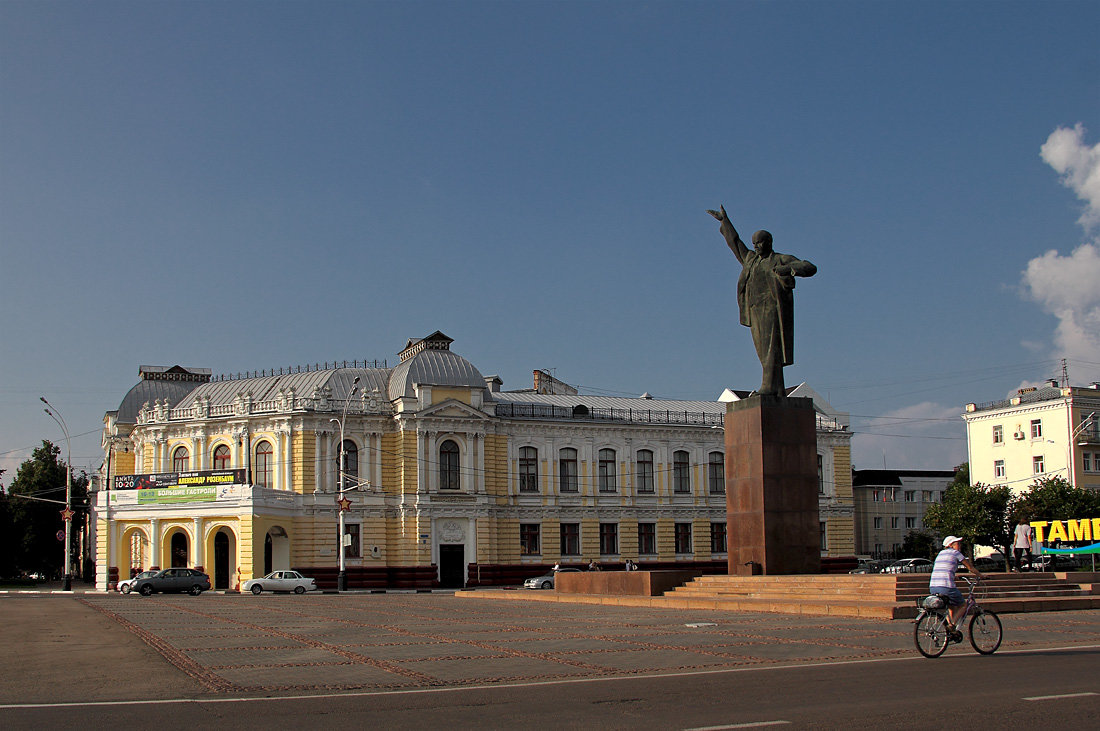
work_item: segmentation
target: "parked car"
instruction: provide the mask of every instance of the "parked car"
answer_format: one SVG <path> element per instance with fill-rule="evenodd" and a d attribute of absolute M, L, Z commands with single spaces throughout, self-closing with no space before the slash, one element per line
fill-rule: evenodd
<path fill-rule="evenodd" d="M 573 568 L 561 568 L 543 575 L 531 578 L 524 581 L 524 587 L 531 589 L 555 589 L 555 577 L 556 573 L 567 572 L 579 572 L 579 569 Z"/>
<path fill-rule="evenodd" d="M 119 591 L 125 594 L 131 593 L 133 583 L 138 580 L 151 577 L 157 574 L 157 571 L 143 571 L 131 578 L 119 581 L 117 587 Z"/>
<path fill-rule="evenodd" d="M 195 569 L 187 568 L 170 568 L 159 571 L 148 577 L 133 581 L 131 585 L 131 590 L 147 596 L 157 592 L 167 593 L 176 592 L 187 592 L 195 596 L 211 588 L 210 580 L 208 575 Z"/>
<path fill-rule="evenodd" d="M 247 581 L 243 584 L 242 591 L 249 591 L 257 595 L 264 591 L 279 592 L 293 592 L 297 594 L 302 594 L 308 591 L 314 591 L 318 589 L 315 579 L 303 576 L 299 572 L 290 570 L 274 571 L 263 577 Z"/>
<path fill-rule="evenodd" d="M 910 573 L 930 573 L 932 570 L 933 562 L 925 558 L 905 558 L 897 560 L 885 567 L 883 573 L 891 574 Z"/>
<path fill-rule="evenodd" d="M 1080 564 L 1076 557 L 1060 554 L 1044 554 L 1031 557 L 1031 569 L 1035 571 L 1071 571 L 1077 569 Z"/>
<path fill-rule="evenodd" d="M 870 560 L 868 561 L 860 561 L 857 567 L 849 571 L 849 574 L 874 574 L 881 573 L 884 568 L 892 562 L 881 560 Z"/>

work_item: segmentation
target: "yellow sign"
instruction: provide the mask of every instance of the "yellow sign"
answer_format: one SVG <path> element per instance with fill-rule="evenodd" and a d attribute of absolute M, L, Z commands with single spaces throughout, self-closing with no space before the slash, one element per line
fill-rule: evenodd
<path fill-rule="evenodd" d="M 1085 519 L 1044 521 L 1033 521 L 1029 524 L 1035 529 L 1037 542 L 1050 541 L 1100 541 L 1100 518 Z M 1044 529 L 1048 529 L 1046 534 L 1044 539 Z"/>

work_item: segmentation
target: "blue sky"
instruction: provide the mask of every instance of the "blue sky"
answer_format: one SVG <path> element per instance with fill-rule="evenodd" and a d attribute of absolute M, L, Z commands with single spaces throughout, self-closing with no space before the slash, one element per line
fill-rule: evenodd
<path fill-rule="evenodd" d="M 76 465 L 97 465 L 100 421 L 136 381 L 139 364 L 204 366 L 223 373 L 355 358 L 395 360 L 406 339 L 442 330 L 479 369 L 521 389 L 539 367 L 590 393 L 712 400 L 726 387 L 753 389 L 761 378 L 748 329 L 738 326 L 734 290 L 739 267 L 705 210 L 723 203 L 742 234 L 770 229 L 777 250 L 815 262 L 820 271 L 796 290 L 796 358 L 786 382 L 806 382 L 853 416 L 855 467 L 948 469 L 965 459 L 963 404 L 1000 399 L 1024 384 L 1061 377 L 1063 357 L 1074 385 L 1100 380 L 1100 191 L 1100 6 L 1093 2 L 96 2 L 7 2 L 0 3 L 0 464 L 13 472 L 42 438 L 61 439 L 37 399 L 44 394 L 69 422 Z"/>

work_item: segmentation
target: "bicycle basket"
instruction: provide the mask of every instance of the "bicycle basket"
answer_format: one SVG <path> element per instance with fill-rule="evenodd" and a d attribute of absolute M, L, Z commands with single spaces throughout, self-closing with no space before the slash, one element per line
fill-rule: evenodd
<path fill-rule="evenodd" d="M 945 604 L 944 599 L 937 595 L 929 595 L 922 600 L 921 605 L 922 608 L 928 610 L 939 610 L 944 608 Z"/>

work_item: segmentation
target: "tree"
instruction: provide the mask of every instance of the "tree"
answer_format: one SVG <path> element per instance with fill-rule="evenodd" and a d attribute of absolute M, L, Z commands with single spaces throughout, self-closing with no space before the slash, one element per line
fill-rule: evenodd
<path fill-rule="evenodd" d="M 929 533 L 925 531 L 911 531 L 904 537 L 901 549 L 901 555 L 908 557 L 915 557 L 934 558 L 936 551 L 936 542 L 934 537 Z"/>
<path fill-rule="evenodd" d="M 1028 490 L 1013 499 L 1010 509 L 1010 515 L 1019 517 L 1026 522 L 1042 520 L 1061 520 L 1100 517 L 1100 492 L 1076 487 L 1060 476 L 1037 478 Z"/>
<path fill-rule="evenodd" d="M 1000 547 L 1008 555 L 1012 535 L 1008 511 L 1011 493 L 1007 486 L 985 486 L 980 484 L 970 485 L 968 464 L 957 468 L 954 480 L 945 491 L 943 502 L 931 506 L 925 513 L 924 524 L 943 536 L 950 534 L 962 537 L 970 548 L 971 555 L 976 544 Z"/>
<path fill-rule="evenodd" d="M 60 512 L 64 509 L 66 482 L 66 463 L 60 459 L 60 449 L 45 439 L 41 446 L 34 450 L 31 458 L 21 464 L 9 489 L 7 504 L 10 516 L 14 570 L 31 573 L 35 572 L 50 576 L 63 575 L 63 549 L 56 536 L 65 526 Z M 74 512 L 71 533 L 74 537 L 79 535 L 86 519 L 88 502 L 88 477 L 82 472 L 72 476 L 72 490 L 71 501 Z M 75 539 L 70 546 L 71 557 L 80 561 Z"/>

